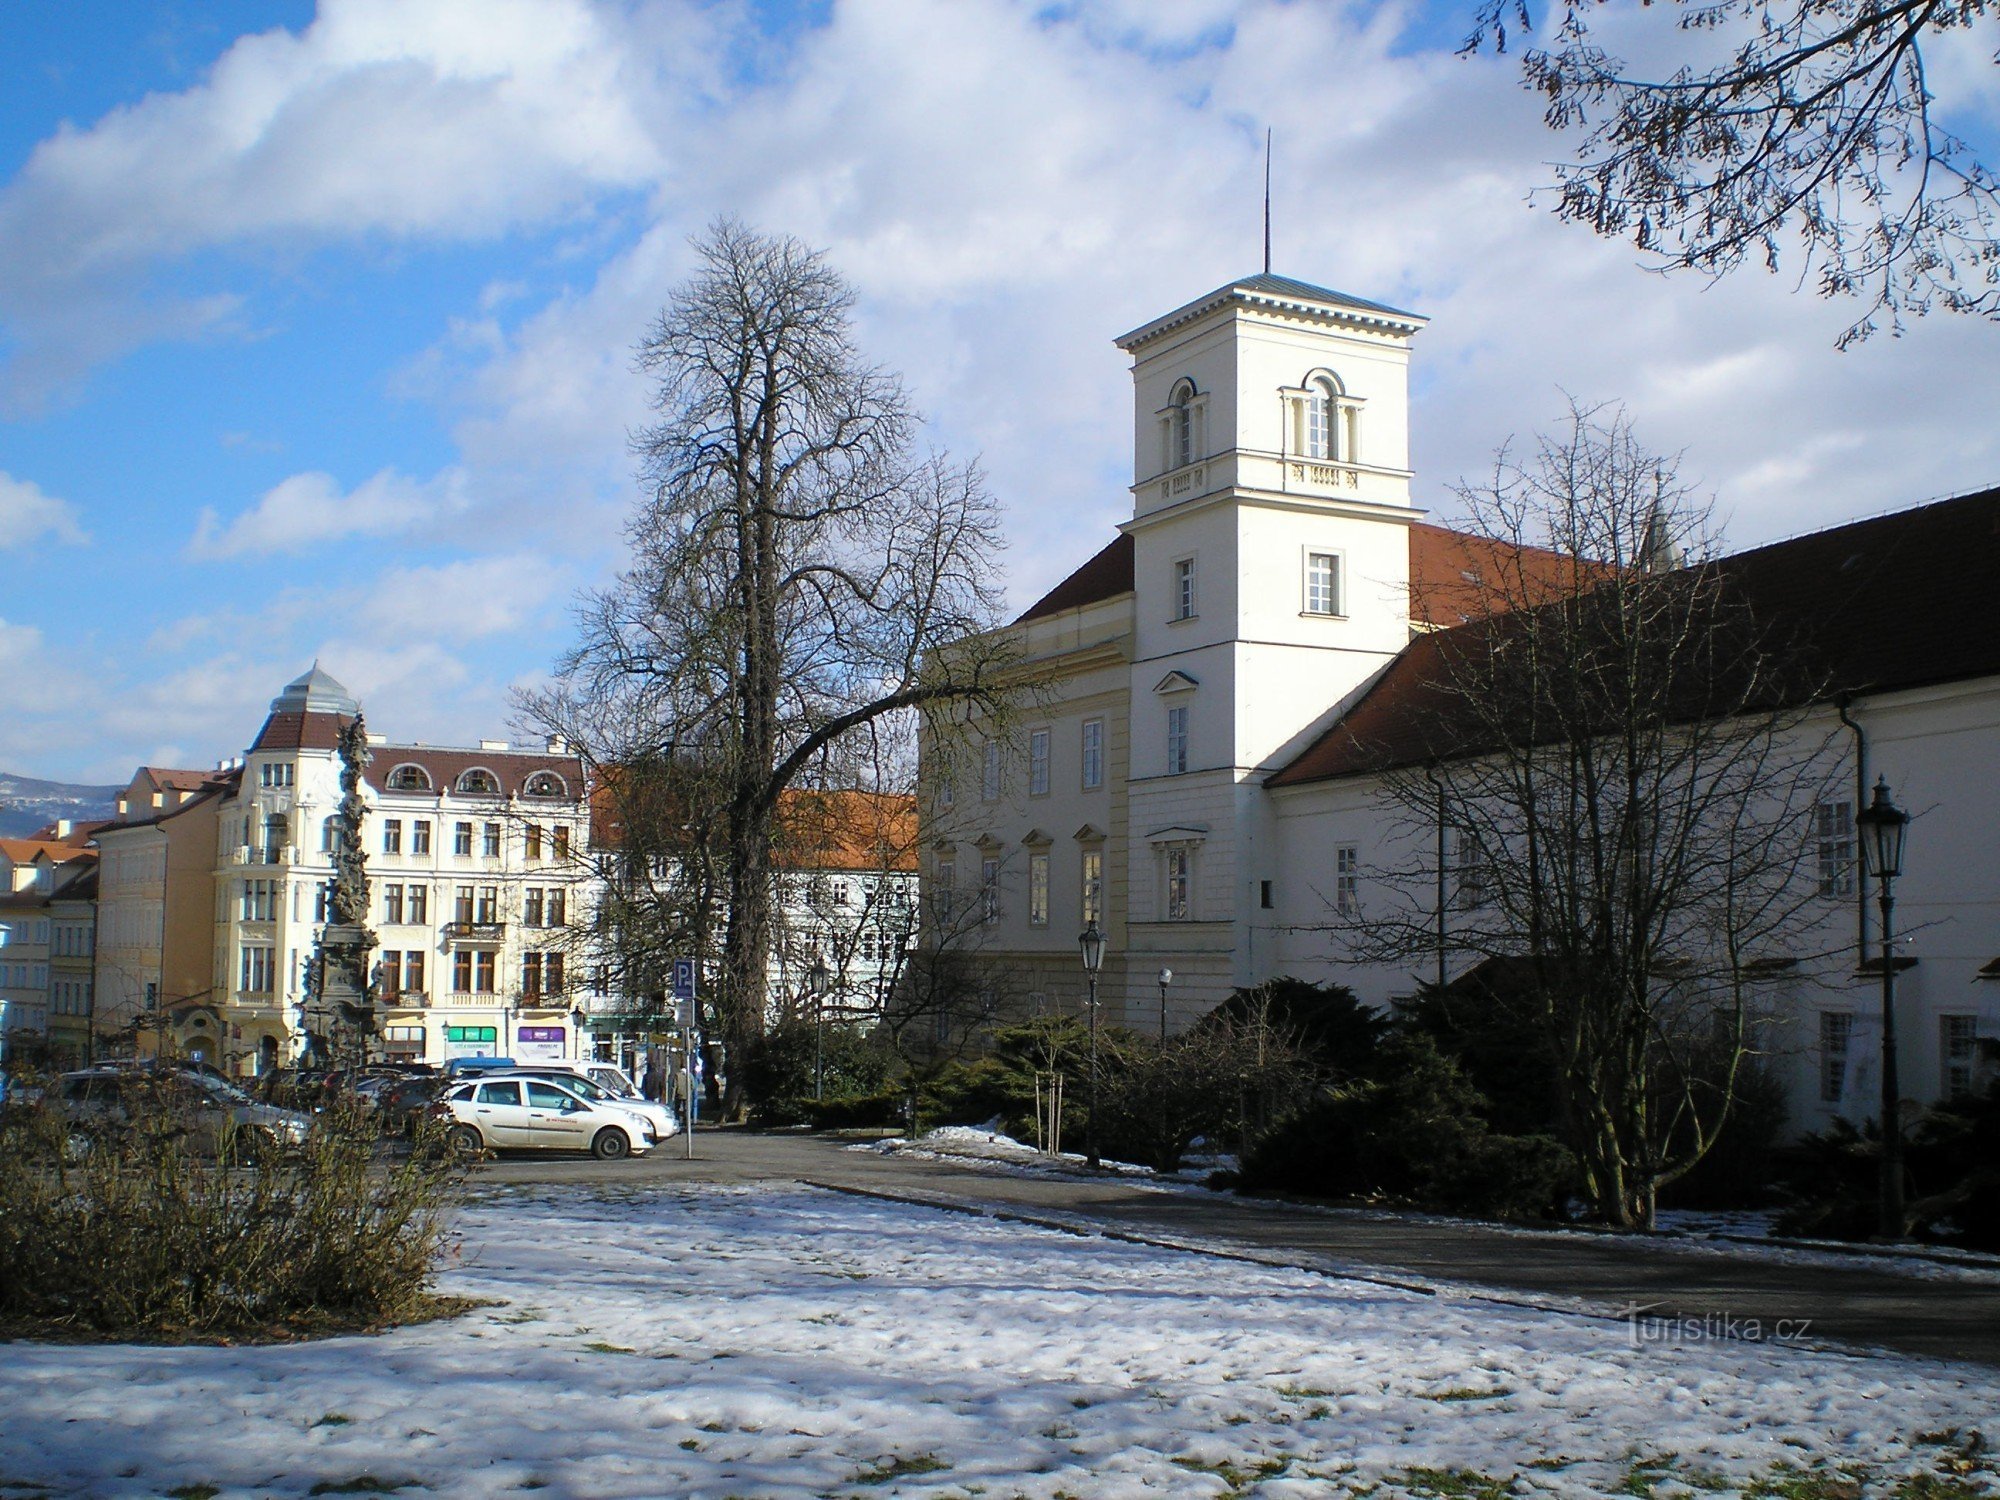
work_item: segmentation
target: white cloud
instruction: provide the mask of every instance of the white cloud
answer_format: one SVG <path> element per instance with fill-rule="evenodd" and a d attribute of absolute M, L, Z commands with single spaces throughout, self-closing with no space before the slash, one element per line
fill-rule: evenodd
<path fill-rule="evenodd" d="M 67 501 L 46 494 L 34 482 L 15 478 L 0 470 L 0 550 L 23 548 L 44 537 L 72 545 L 86 544 L 89 539 L 80 526 L 76 508 Z"/>
<path fill-rule="evenodd" d="M 642 101 L 678 59 L 698 59 L 709 28 L 691 11 L 669 48 L 646 52 L 632 47 L 616 16 L 578 0 L 324 0 L 318 18 L 300 34 L 277 30 L 238 39 L 194 89 L 148 96 L 82 129 L 67 124 L 39 145 L 0 197 L 0 314 L 17 344 L 3 391 L 17 405 L 30 405 L 100 361 L 150 339 L 188 335 L 224 322 L 240 306 L 233 294 L 140 301 L 149 268 L 202 249 L 350 241 L 363 238 L 469 240 L 577 212 L 597 194 L 653 182 L 665 165 Z"/>
<path fill-rule="evenodd" d="M 420 529 L 465 507 L 461 474 L 450 469 L 427 481 L 419 481 L 385 469 L 345 494 L 331 475 L 316 471 L 292 475 L 265 493 L 253 506 L 225 523 L 213 508 L 204 507 L 187 548 L 188 556 L 202 561 L 245 555 L 298 554 L 316 546 L 348 538 L 388 536 Z"/>
<path fill-rule="evenodd" d="M 467 559 L 442 565 L 397 568 L 384 575 L 359 610 L 366 636 L 384 645 L 439 638 L 462 643 L 520 630 L 541 620 L 551 599 L 566 589 L 566 575 L 547 559 L 528 554 Z"/>

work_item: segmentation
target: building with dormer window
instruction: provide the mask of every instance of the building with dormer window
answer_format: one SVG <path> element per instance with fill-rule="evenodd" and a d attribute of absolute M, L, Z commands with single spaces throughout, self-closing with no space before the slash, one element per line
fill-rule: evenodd
<path fill-rule="evenodd" d="M 992 987 L 1059 1009 L 1080 1007 L 1084 990 L 1075 934 L 1094 920 L 1109 940 L 1099 991 L 1110 1020 L 1150 1031 L 1159 1021 L 1161 969 L 1172 969 L 1168 1023 L 1179 1030 L 1239 989 L 1284 975 L 1345 984 L 1382 1007 L 1427 981 L 1469 978 L 1450 945 L 1452 923 L 1487 900 L 1480 848 L 1451 827 L 1429 830 L 1438 954 L 1402 967 L 1359 962 L 1352 938 L 1393 858 L 1407 874 L 1410 831 L 1382 789 L 1384 774 L 1423 763 L 1423 710 L 1437 683 L 1436 632 L 1479 627 L 1485 571 L 1558 584 L 1570 560 L 1438 527 L 1413 502 L 1409 447 L 1409 367 L 1423 317 L 1267 273 L 1234 281 L 1123 336 L 1134 383 L 1133 506 L 1117 535 L 1009 626 L 1025 667 L 1043 684 L 1016 724 L 935 721 L 925 730 L 921 867 L 930 933 L 950 941 L 979 913 L 971 957 L 1006 976 Z M 1921 1102 L 1978 1087 L 2000 1031 L 2000 806 L 1990 782 L 2000 743 L 2000 489 L 1808 535 L 1722 560 L 1759 611 L 1797 626 L 1824 659 L 1828 698 L 1798 706 L 1845 756 L 1856 790 L 1828 801 L 1799 832 L 1802 875 L 1825 902 L 1809 956 L 1761 955 L 1775 1062 L 1788 1079 L 1797 1129 L 1868 1114 L 1879 1082 L 1881 963 L 1869 884 L 1855 865 L 1854 814 L 1878 774 L 1919 817 L 1899 888 L 1898 1027 L 1905 1097 Z"/>

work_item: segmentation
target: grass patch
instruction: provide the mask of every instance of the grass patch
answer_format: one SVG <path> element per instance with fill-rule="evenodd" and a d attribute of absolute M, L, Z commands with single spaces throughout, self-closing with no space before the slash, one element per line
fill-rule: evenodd
<path fill-rule="evenodd" d="M 1282 1474 L 1291 1464 L 1291 1458 L 1276 1457 L 1259 1460 L 1246 1469 L 1228 1461 L 1215 1462 L 1192 1457 L 1174 1457 L 1169 1461 L 1186 1472 L 1206 1474 L 1220 1479 L 1229 1487 L 1221 1500 L 1236 1500 L 1254 1485 Z"/>
<path fill-rule="evenodd" d="M 1399 1477 L 1401 1483 L 1415 1494 L 1436 1497 L 1440 1500 L 1509 1500 L 1510 1490 L 1507 1483 L 1475 1470 L 1461 1468 L 1443 1469 L 1418 1467 L 1403 1471 Z"/>
<path fill-rule="evenodd" d="M 1860 1477 L 1840 1470 L 1818 1467 L 1808 1469 L 1780 1463 L 1765 1474 L 1753 1478 L 1742 1493 L 1751 1500 L 1861 1500 L 1864 1486 Z"/>
<path fill-rule="evenodd" d="M 367 1473 L 345 1481 L 322 1481 L 313 1485 L 307 1492 L 310 1496 L 341 1494 L 392 1494 L 403 1490 L 429 1488 L 420 1481 L 413 1479 L 387 1480 Z"/>
<path fill-rule="evenodd" d="M 334 1427 L 350 1425 L 353 1419 L 344 1413 L 330 1412 L 325 1414 L 310 1425 L 314 1427 Z"/>
<path fill-rule="evenodd" d="M 929 1452 L 911 1455 L 896 1454 L 878 1461 L 875 1468 L 858 1472 L 849 1482 L 869 1486 L 886 1484 L 902 1478 L 947 1471 L 952 1464 Z"/>
<path fill-rule="evenodd" d="M 1467 1403 L 1502 1399 L 1515 1393 L 1512 1388 L 1499 1387 L 1495 1388 L 1453 1387 L 1438 1391 L 1417 1393 L 1420 1398 L 1440 1403 Z"/>
<path fill-rule="evenodd" d="M 630 1355 L 636 1353 L 635 1349 L 629 1347 L 616 1345 L 600 1340 L 596 1340 L 586 1343 L 582 1346 L 586 1351 L 604 1354 Z"/>
<path fill-rule="evenodd" d="M 167 1500 L 212 1500 L 221 1493 L 220 1488 L 211 1484 L 198 1482 L 176 1487 L 165 1492 Z"/>

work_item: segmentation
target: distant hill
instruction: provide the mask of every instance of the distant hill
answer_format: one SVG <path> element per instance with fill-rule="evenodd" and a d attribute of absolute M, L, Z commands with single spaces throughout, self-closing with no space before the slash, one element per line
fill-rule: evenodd
<path fill-rule="evenodd" d="M 107 819 L 113 814 L 116 798 L 124 787 L 64 784 L 0 772 L 0 837 L 26 837 L 61 817 L 79 821 Z"/>

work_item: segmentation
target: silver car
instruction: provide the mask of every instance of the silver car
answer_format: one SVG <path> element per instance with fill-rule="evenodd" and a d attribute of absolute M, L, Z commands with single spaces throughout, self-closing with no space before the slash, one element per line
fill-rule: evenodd
<path fill-rule="evenodd" d="M 481 1075 L 485 1077 L 542 1078 L 577 1093 L 587 1101 L 636 1114 L 650 1123 L 656 1142 L 665 1140 L 679 1133 L 680 1123 L 672 1108 L 661 1102 L 623 1094 L 590 1076 L 576 1071 L 573 1065 L 548 1065 L 525 1064 L 518 1068 Z"/>
<path fill-rule="evenodd" d="M 87 1152 L 94 1132 L 165 1119 L 181 1129 L 204 1154 L 255 1157 L 296 1149 L 304 1143 L 313 1123 L 309 1115 L 258 1101 L 225 1079 L 195 1070 L 98 1067 L 61 1075 L 46 1098 L 71 1127 L 70 1150 L 75 1156 Z"/>
<path fill-rule="evenodd" d="M 469 1154 L 482 1150 L 547 1149 L 585 1151 L 600 1159 L 615 1160 L 650 1150 L 656 1139 L 650 1122 L 626 1109 L 589 1101 L 561 1083 L 549 1078 L 505 1076 L 465 1081 L 449 1089 L 435 1109 L 449 1120 L 447 1138 L 453 1149 Z"/>

